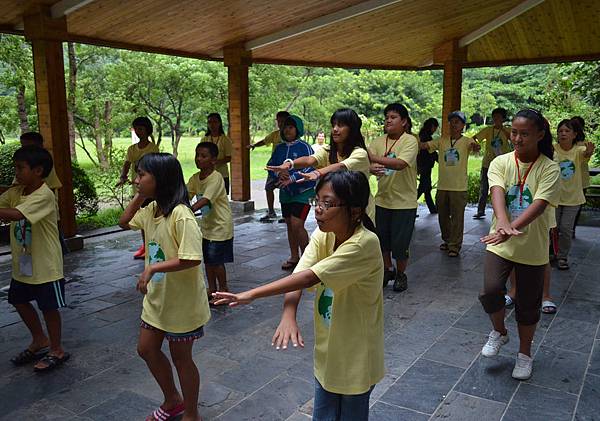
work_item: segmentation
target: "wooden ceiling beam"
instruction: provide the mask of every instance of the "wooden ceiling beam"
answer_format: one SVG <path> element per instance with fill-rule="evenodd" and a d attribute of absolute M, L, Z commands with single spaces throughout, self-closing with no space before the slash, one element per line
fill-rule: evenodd
<path fill-rule="evenodd" d="M 512 20 L 545 1 L 546 0 L 526 0 L 515 7 L 506 12 L 474 31 L 460 38 L 458 43 L 459 47 L 465 47 L 489 33 L 508 22 Z"/>
<path fill-rule="evenodd" d="M 50 7 L 50 14 L 52 18 L 60 18 L 68 15 L 94 1 L 95 0 L 62 0 L 55 4 Z"/>
<path fill-rule="evenodd" d="M 244 48 L 250 51 L 294 37 L 355 17 L 372 12 L 391 5 L 398 3 L 403 0 L 371 0 L 340 10 L 336 12 L 313 19 L 268 35 L 251 40 L 245 43 Z"/>

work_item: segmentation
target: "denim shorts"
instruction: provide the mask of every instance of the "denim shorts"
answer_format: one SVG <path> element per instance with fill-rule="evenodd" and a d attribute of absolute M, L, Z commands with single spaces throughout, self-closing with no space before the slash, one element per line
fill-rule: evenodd
<path fill-rule="evenodd" d="M 313 421 L 367 421 L 369 416 L 369 401 L 371 393 L 375 385 L 374 385 L 366 392 L 356 395 L 346 395 L 334 393 L 325 390 L 315 377 L 315 393 L 313 411 Z"/>
<path fill-rule="evenodd" d="M 204 263 L 208 265 L 222 265 L 226 263 L 230 263 L 234 261 L 233 256 L 233 237 L 231 239 L 223 241 L 216 241 L 203 239 L 202 246 Z"/>

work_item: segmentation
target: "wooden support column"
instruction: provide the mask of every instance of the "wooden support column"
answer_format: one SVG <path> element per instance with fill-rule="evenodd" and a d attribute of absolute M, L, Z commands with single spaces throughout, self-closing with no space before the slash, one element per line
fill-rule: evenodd
<path fill-rule="evenodd" d="M 51 19 L 49 8 L 41 7 L 35 13 L 24 17 L 25 36 L 32 44 L 39 129 L 44 138 L 44 145 L 53 155 L 55 170 L 63 186 L 59 192 L 59 208 L 63 233 L 67 238 L 76 236 L 76 230 L 71 161 L 69 143 L 66 96 L 62 40 L 67 39 L 66 22 L 65 18 Z"/>
<path fill-rule="evenodd" d="M 466 49 L 458 47 L 458 40 L 452 40 L 438 47 L 434 52 L 434 63 L 444 65 L 443 87 L 442 122 L 442 134 L 445 135 L 449 134 L 449 130 L 447 117 L 451 111 L 460 110 L 461 105 L 462 85 L 462 64 L 466 57 Z"/>
<path fill-rule="evenodd" d="M 224 48 L 224 64 L 228 69 L 228 93 L 229 131 L 233 146 L 231 164 L 231 197 L 234 201 L 245 202 L 249 201 L 251 196 L 250 179 L 250 159 L 248 146 L 250 142 L 249 123 L 249 90 L 248 71 L 251 64 L 250 53 L 244 50 L 241 44 Z"/>

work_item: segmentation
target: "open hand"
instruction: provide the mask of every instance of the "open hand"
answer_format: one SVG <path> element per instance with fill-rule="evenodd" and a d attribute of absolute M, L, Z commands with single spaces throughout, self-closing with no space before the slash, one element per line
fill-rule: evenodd
<path fill-rule="evenodd" d="M 378 163 L 374 163 L 370 165 L 370 173 L 378 177 L 385 175 L 386 168 L 385 166 Z"/>
<path fill-rule="evenodd" d="M 214 305 L 223 305 L 227 304 L 231 307 L 233 307 L 244 304 L 250 304 L 253 300 L 246 291 L 239 294 L 235 294 L 227 292 L 216 292 L 211 294 L 215 298 Z"/>
<path fill-rule="evenodd" d="M 300 346 L 304 348 L 304 341 L 301 335 L 295 318 L 282 317 L 281 321 L 274 334 L 272 340 L 272 345 L 278 350 L 283 349 L 287 349 L 287 346 L 290 340 L 294 347 Z"/>
<path fill-rule="evenodd" d="M 284 163 L 280 165 L 272 166 L 266 166 L 266 170 L 269 170 L 274 172 L 277 174 L 281 174 L 279 173 L 285 172 L 287 173 L 291 168 L 289 161 L 286 163 Z"/>
<path fill-rule="evenodd" d="M 307 181 L 318 181 L 321 175 L 319 171 L 318 173 L 316 170 L 308 173 L 298 173 L 302 178 L 297 181 L 299 183 Z"/>

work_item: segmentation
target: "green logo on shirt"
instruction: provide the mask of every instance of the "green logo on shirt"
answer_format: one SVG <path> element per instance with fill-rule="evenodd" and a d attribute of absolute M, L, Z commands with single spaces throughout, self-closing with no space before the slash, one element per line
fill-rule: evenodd
<path fill-rule="evenodd" d="M 158 243 L 154 241 L 150 241 L 148 244 L 148 251 L 149 259 L 148 264 L 151 265 L 157 263 L 166 261 L 165 255 L 162 249 Z M 157 282 L 161 281 L 164 277 L 165 274 L 162 272 L 157 272 L 152 276 L 151 280 Z"/>
<path fill-rule="evenodd" d="M 523 190 L 523 196 L 521 201 L 520 196 L 520 188 L 518 185 L 514 185 L 507 190 L 506 197 L 506 202 L 508 209 L 512 211 L 514 210 L 525 209 L 533 203 L 533 195 L 529 187 L 526 183 Z"/>
<path fill-rule="evenodd" d="M 444 154 L 444 160 L 448 167 L 449 166 L 455 166 L 459 160 L 460 159 L 460 155 L 457 149 L 452 147 L 452 148 L 447 149 Z"/>
<path fill-rule="evenodd" d="M 17 242 L 23 247 L 29 247 L 32 242 L 32 232 L 31 223 L 25 219 L 21 219 L 16 222 L 14 226 L 14 236 Z"/>
<path fill-rule="evenodd" d="M 321 317 L 322 320 L 328 328 L 331 324 L 332 313 L 332 309 L 334 294 L 332 290 L 326 287 L 321 294 L 318 300 L 318 313 Z"/>
<path fill-rule="evenodd" d="M 561 179 L 566 180 L 568 180 L 572 178 L 575 173 L 575 165 L 573 161 L 569 160 L 564 160 L 560 162 L 559 161 Z"/>

